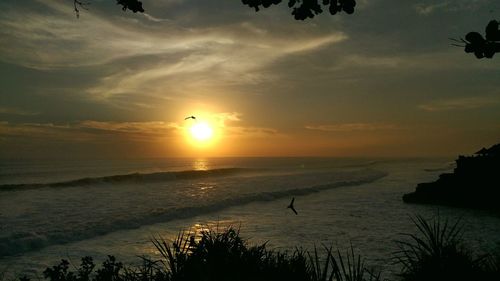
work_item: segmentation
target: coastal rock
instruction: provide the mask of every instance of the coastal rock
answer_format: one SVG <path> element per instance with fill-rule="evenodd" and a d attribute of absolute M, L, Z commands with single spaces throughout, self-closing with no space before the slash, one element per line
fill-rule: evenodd
<path fill-rule="evenodd" d="M 402 200 L 407 203 L 434 204 L 454 206 L 496 210 L 500 211 L 500 144 L 497 144 L 487 149 L 483 148 L 471 156 L 459 156 L 456 162 L 456 167 L 453 173 L 447 173 L 439 175 L 439 179 L 434 182 L 418 184 L 415 191 L 404 195 Z"/>

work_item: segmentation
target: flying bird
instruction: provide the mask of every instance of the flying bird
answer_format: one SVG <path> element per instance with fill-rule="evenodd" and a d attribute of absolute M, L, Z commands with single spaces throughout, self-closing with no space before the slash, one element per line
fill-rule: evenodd
<path fill-rule="evenodd" d="M 184 119 L 185 120 L 191 119 L 195 120 L 197 118 L 194 116 L 189 116 Z"/>
<path fill-rule="evenodd" d="M 287 208 L 290 208 L 297 216 L 298 214 L 293 205 L 294 203 L 295 198 L 293 197 L 290 204 L 289 204 Z"/>

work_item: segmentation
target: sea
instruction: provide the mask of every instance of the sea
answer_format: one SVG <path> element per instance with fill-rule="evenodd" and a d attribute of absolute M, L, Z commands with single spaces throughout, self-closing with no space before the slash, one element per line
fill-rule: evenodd
<path fill-rule="evenodd" d="M 485 253 L 500 249 L 500 216 L 486 211 L 427 205 L 407 204 L 402 201 L 403 194 L 413 191 L 418 183 L 435 181 L 441 173 L 451 172 L 455 166 L 452 158 L 413 159 L 373 158 L 257 158 L 165 158 L 122 160 L 12 160 L 0 162 L 0 277 L 7 279 L 24 275 L 36 279 L 43 279 L 43 270 L 65 259 L 78 266 L 83 256 L 92 256 L 98 263 L 111 254 L 127 265 L 140 264 L 141 257 L 160 258 L 151 240 L 155 238 L 174 239 L 181 231 L 196 232 L 233 227 L 239 229 L 241 236 L 254 245 L 265 243 L 268 248 L 283 251 L 292 251 L 297 248 L 308 249 L 331 247 L 345 253 L 351 247 L 365 259 L 366 264 L 388 276 L 397 274 L 400 269 L 394 262 L 394 253 L 399 249 L 396 241 L 407 239 L 406 233 L 418 233 L 412 220 L 415 216 L 460 222 L 464 227 L 464 242 L 478 253 Z M 298 216 L 287 208 L 293 197 Z"/>

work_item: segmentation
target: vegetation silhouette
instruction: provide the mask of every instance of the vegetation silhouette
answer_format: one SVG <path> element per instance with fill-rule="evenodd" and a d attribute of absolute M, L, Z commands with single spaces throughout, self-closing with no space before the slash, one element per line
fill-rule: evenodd
<path fill-rule="evenodd" d="M 465 53 L 473 53 L 478 59 L 487 58 L 493 58 L 494 54 L 500 52 L 500 35 L 499 22 L 496 20 L 491 20 L 488 24 L 485 29 L 485 38 L 480 33 L 476 32 L 470 32 L 466 34 L 465 38 L 455 39 L 450 39 L 459 44 L 451 44 L 455 46 L 464 47 Z"/>
<path fill-rule="evenodd" d="M 465 35 L 465 38 L 453 39 L 455 38 L 449 38 L 456 43 L 451 44 L 463 48 L 466 53 L 473 53 L 478 59 L 487 58 L 492 59 L 494 54 L 500 52 L 500 35 L 499 22 L 496 20 L 491 20 L 485 28 L 485 38 L 479 32 L 470 32 Z M 348 14 L 354 13 L 356 2 L 355 0 L 288 0 L 288 7 L 292 9 L 291 13 L 296 20 L 304 20 L 309 18 L 313 18 L 317 15 L 322 13 L 324 8 L 328 9 L 332 16 L 342 11 Z M 243 4 L 255 9 L 256 13 L 262 8 L 268 8 L 273 5 L 281 4 L 283 0 L 241 0 Z M 116 0 L 117 5 L 121 5 L 123 11 L 129 10 L 135 13 L 139 12 L 141 13 L 145 12 L 141 1 L 135 0 Z M 81 0 L 74 0 L 74 10 L 77 17 L 79 17 L 80 9 L 86 9 L 90 2 L 84 2 Z"/>
<path fill-rule="evenodd" d="M 474 156 L 459 156 L 456 161 L 456 167 L 453 173 L 449 173 L 441 174 L 436 182 L 418 184 L 415 191 L 403 196 L 403 201 L 408 203 L 439 204 L 460 207 L 466 207 L 492 210 L 496 212 L 500 212 L 500 204 L 498 204 L 498 198 L 500 198 L 500 177 L 497 172 L 500 171 L 500 144 L 496 144 L 489 148 L 483 148 L 472 155 Z"/>
<path fill-rule="evenodd" d="M 431 221 L 427 221 L 421 216 L 415 216 L 412 220 L 419 230 L 420 236 L 406 233 L 402 235 L 409 239 L 396 241 L 401 251 L 396 252 L 394 258 L 402 267 L 402 271 L 399 276 L 404 280 L 487 280 L 494 280 L 495 272 L 498 278 L 498 270 L 491 269 L 488 260 L 491 256 L 474 257 L 471 251 L 464 248 L 462 244 L 463 238 L 462 226 L 459 220 L 450 224 L 448 220 L 442 221 L 439 216 Z"/>
<path fill-rule="evenodd" d="M 343 11 L 348 14 L 354 13 L 354 9 L 356 5 L 356 0 L 322 0 L 320 5 L 320 0 L 288 0 L 288 7 L 292 9 L 292 14 L 296 20 L 304 20 L 308 18 L 312 18 L 317 15 L 323 12 L 322 6 L 328 9 L 331 15 L 334 15 L 338 13 Z M 242 3 L 249 6 L 249 7 L 254 8 L 256 12 L 260 10 L 260 7 L 267 8 L 273 5 L 277 5 L 281 3 L 281 0 L 242 0 Z"/>
<path fill-rule="evenodd" d="M 117 5 L 121 5 L 123 11 L 130 10 L 135 13 L 139 12 L 143 13 L 145 11 L 142 6 L 142 2 L 137 0 L 116 0 Z M 87 6 L 90 5 L 90 2 L 85 2 L 81 0 L 74 0 L 74 10 L 77 17 L 79 17 L 80 9 L 87 9 Z"/>
<path fill-rule="evenodd" d="M 292 14 L 296 20 L 304 20 L 308 18 L 312 18 L 317 15 L 323 12 L 322 6 L 329 10 L 330 14 L 334 15 L 343 11 L 348 14 L 352 14 L 356 5 L 356 0 L 322 0 L 320 5 L 320 0 L 288 0 L 288 7 L 292 9 Z M 123 11 L 130 10 L 135 13 L 139 12 L 143 13 L 145 11 L 142 6 L 142 2 L 137 0 L 116 0 L 117 5 L 121 5 Z M 250 7 L 255 9 L 255 11 L 259 11 L 260 7 L 267 8 L 273 5 L 277 5 L 281 3 L 281 0 L 242 0 L 242 3 Z M 79 17 L 80 9 L 85 9 L 91 2 L 84 2 L 81 0 L 74 0 L 74 10 L 77 17 Z"/>
<path fill-rule="evenodd" d="M 161 238 L 153 238 L 152 242 L 160 254 L 159 260 L 141 257 L 142 262 L 140 266 L 125 266 L 109 255 L 100 268 L 96 267 L 91 257 L 84 257 L 75 272 L 69 270 L 70 264 L 67 260 L 63 260 L 57 265 L 48 268 L 43 272 L 45 279 L 53 281 L 213 281 L 281 280 L 294 281 L 372 281 L 383 280 L 380 272 L 369 269 L 364 258 L 355 253 L 352 244 L 346 252 L 333 251 L 331 247 L 322 246 L 323 254 L 319 253 L 316 247 L 311 252 L 297 247 L 293 252 L 270 250 L 266 247 L 267 243 L 252 246 L 240 236 L 239 230 L 231 227 L 221 230 L 217 228 L 196 233 L 183 231 L 170 243 Z M 447 220 L 442 221 L 438 214 L 437 218 L 427 220 L 420 216 L 411 218 L 419 234 L 402 234 L 403 240 L 395 241 L 400 249 L 393 255 L 394 265 L 401 267 L 401 273 L 397 276 L 403 281 L 447 281 L 478 280 L 487 281 L 500 280 L 500 257 L 492 254 L 477 255 L 465 246 L 463 235 L 463 226 L 460 220 L 451 223 Z M 23 276 L 19 281 L 29 281 L 29 277 Z"/>

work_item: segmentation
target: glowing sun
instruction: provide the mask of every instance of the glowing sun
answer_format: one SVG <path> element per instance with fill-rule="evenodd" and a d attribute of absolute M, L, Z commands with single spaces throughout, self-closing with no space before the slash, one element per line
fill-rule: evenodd
<path fill-rule="evenodd" d="M 190 129 L 191 136 L 195 139 L 199 141 L 207 141 L 211 139 L 213 135 L 213 130 L 207 123 L 201 122 L 198 123 L 194 124 Z"/>

